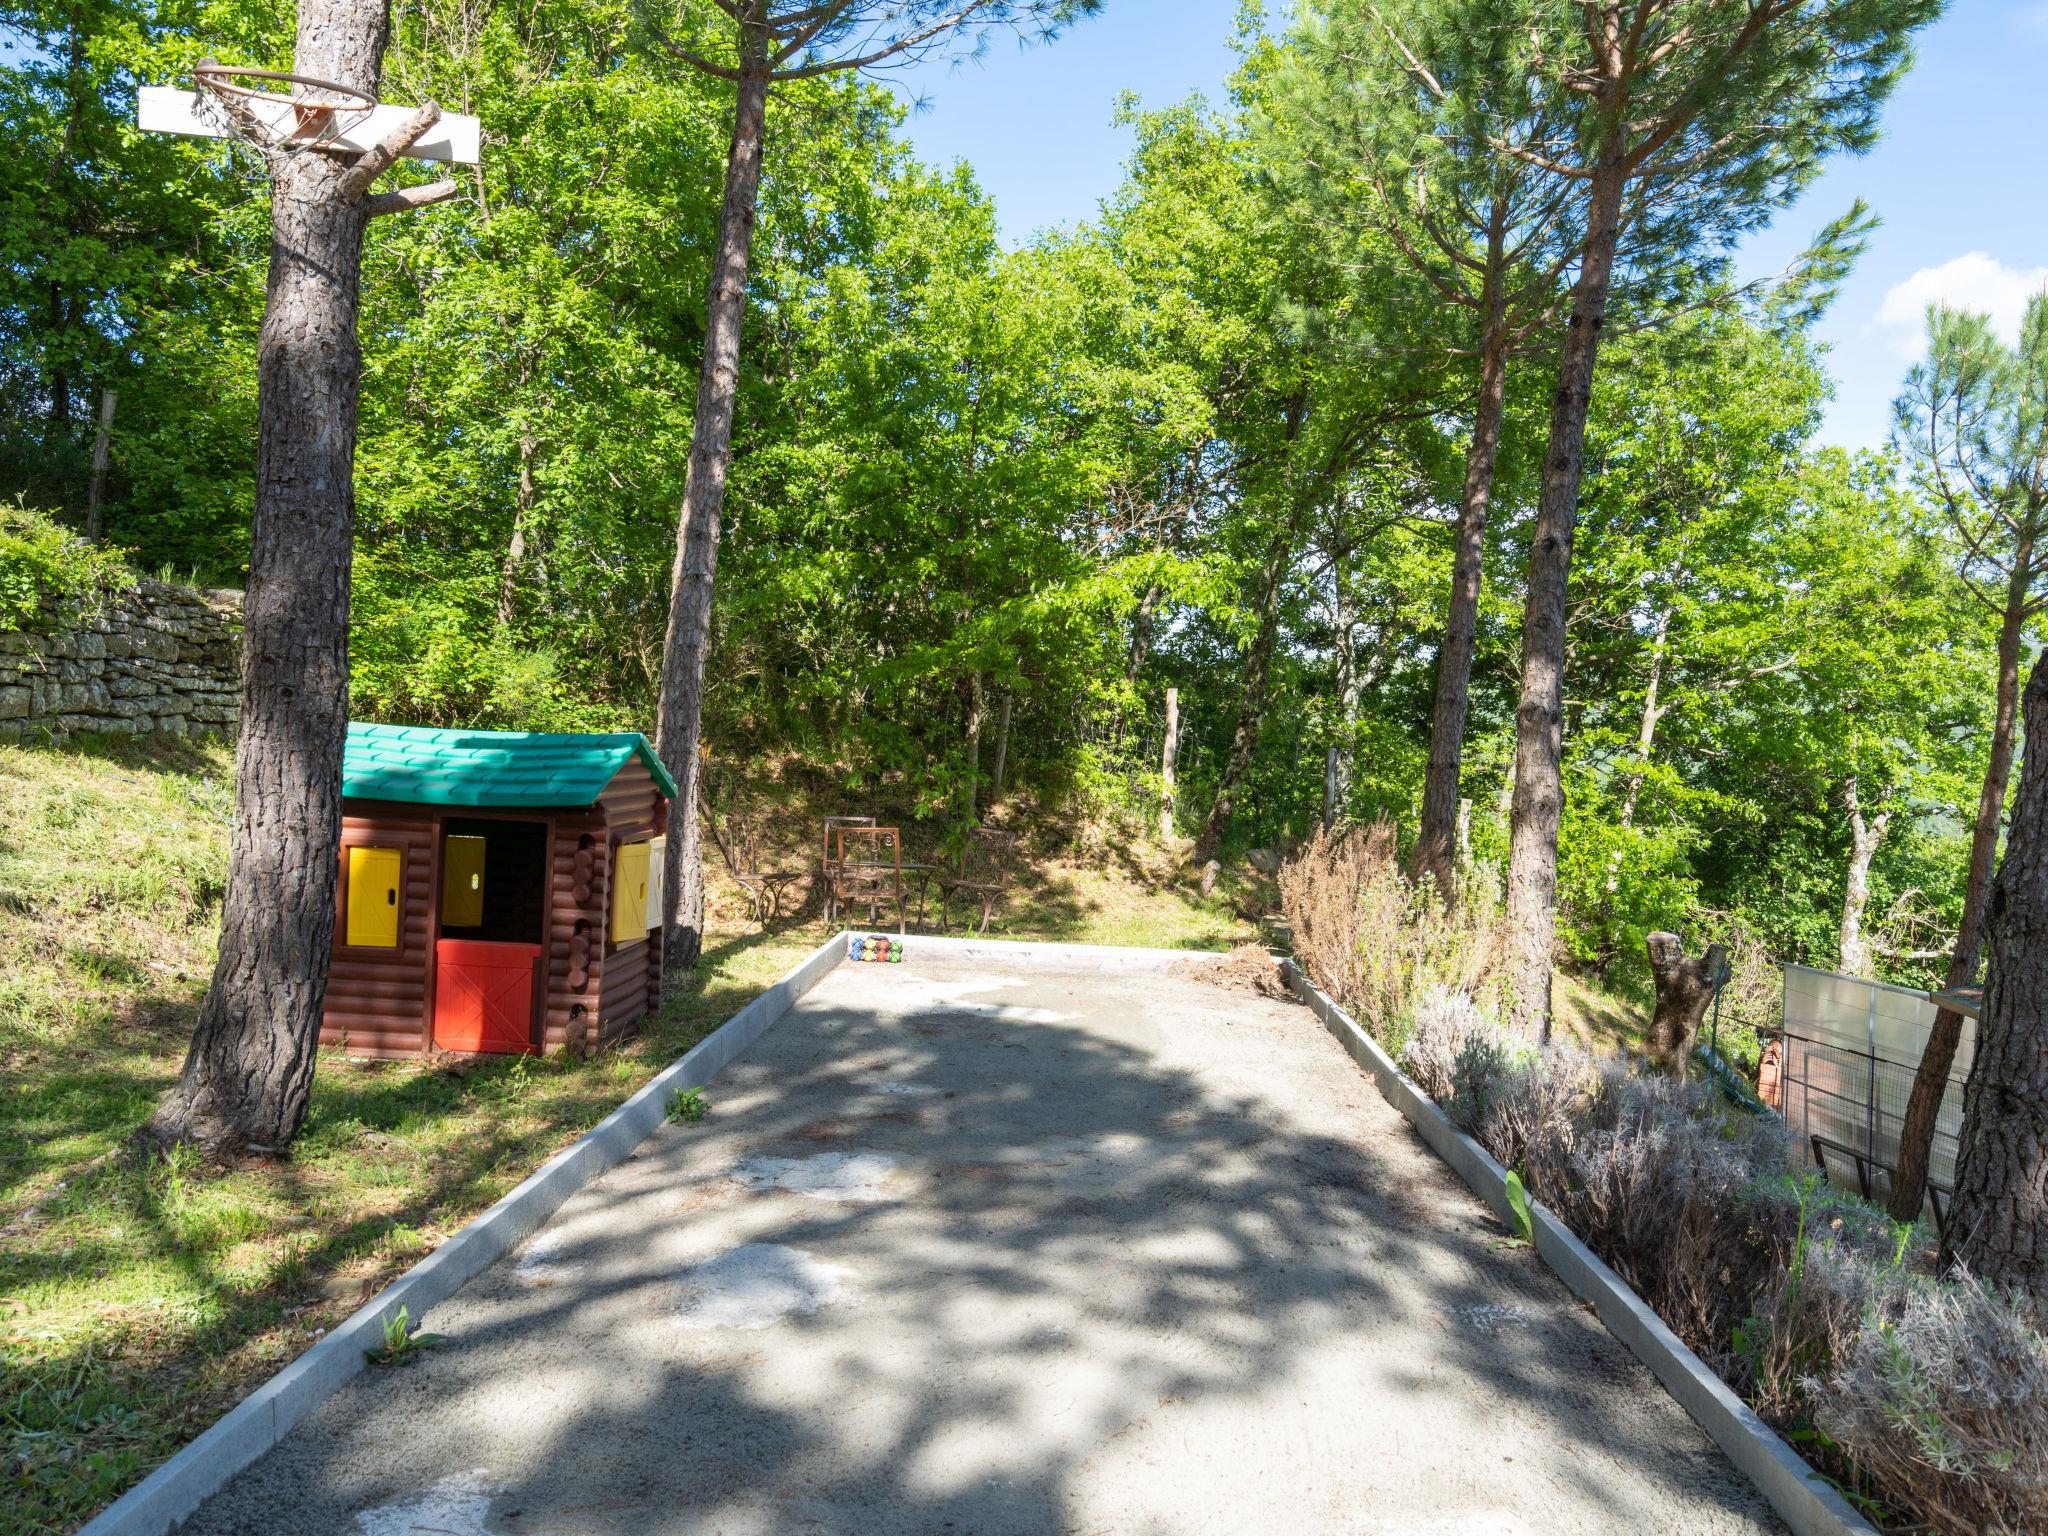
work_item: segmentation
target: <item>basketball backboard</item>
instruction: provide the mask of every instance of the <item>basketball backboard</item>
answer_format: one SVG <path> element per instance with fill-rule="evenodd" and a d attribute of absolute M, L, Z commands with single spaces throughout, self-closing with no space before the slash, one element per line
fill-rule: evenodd
<path fill-rule="evenodd" d="M 227 131 L 217 112 L 207 113 L 202 92 L 197 89 L 144 86 L 138 92 L 137 126 L 143 130 L 198 137 L 227 137 Z M 480 120 L 470 115 L 446 112 L 404 153 L 408 158 L 460 164 L 478 164 L 481 145 Z M 345 153 L 365 153 L 411 117 L 413 108 L 381 103 L 365 111 L 353 122 L 339 120 L 321 139 L 322 147 Z M 299 111 L 288 97 L 260 95 L 248 99 L 248 109 L 279 140 L 291 139 Z"/>

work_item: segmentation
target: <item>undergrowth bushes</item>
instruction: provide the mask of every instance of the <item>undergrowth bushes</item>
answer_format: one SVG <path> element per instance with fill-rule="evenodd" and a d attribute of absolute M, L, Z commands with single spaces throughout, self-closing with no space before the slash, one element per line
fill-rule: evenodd
<path fill-rule="evenodd" d="M 1415 1000 L 1439 992 L 1497 1001 L 1503 934 L 1499 883 L 1489 865 L 1466 870 L 1454 901 L 1446 904 L 1432 880 L 1410 881 L 1398 868 L 1396 831 L 1385 818 L 1367 827 L 1322 831 L 1279 871 L 1278 882 L 1296 959 L 1327 992 L 1343 1001 L 1392 1050 L 1410 1033 L 1410 1009 Z"/>
<path fill-rule="evenodd" d="M 120 553 L 96 546 L 57 522 L 50 514 L 15 503 L 0 502 L 0 632 L 35 627 L 45 616 L 45 606 L 76 607 L 132 585 L 134 579 Z"/>
<path fill-rule="evenodd" d="M 2048 1531 L 2048 1346 L 2031 1303 L 1932 1274 L 1930 1237 L 1808 1172 L 1796 1172 L 1783 1122 L 1730 1110 L 1707 1086 L 1639 1072 L 1630 1058 L 1554 1043 L 1539 1049 L 1501 1027 L 1494 978 L 1501 912 L 1490 878 L 1468 877 L 1469 896 L 1450 911 L 1399 875 L 1391 826 L 1320 836 L 1280 876 L 1300 964 L 1388 1047 L 1422 1089 L 1612 1267 L 1724 1379 L 1888 1524 L 1960 1535 Z"/>
<path fill-rule="evenodd" d="M 1818 1429 L 1852 1452 L 1857 1466 L 1888 1499 L 1944 1532 L 2039 1532 L 2048 1526 L 2048 1349 L 2015 1309 L 1976 1285 L 1911 1285 L 1895 1314 L 1868 1311 L 1852 1345 L 1839 1351 L 1812 1399 Z"/>

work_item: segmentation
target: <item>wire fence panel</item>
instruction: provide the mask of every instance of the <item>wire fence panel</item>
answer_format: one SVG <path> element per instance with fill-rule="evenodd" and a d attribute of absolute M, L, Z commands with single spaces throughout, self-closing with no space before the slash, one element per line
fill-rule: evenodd
<path fill-rule="evenodd" d="M 1891 1170 L 1896 1166 L 1904 1112 L 1937 1009 L 1924 992 L 1795 966 L 1785 966 L 1782 1112 L 1806 1161 L 1818 1161 L 1831 1178 L 1880 1200 L 1888 1196 Z M 1962 1095 L 1975 1047 L 1976 1022 L 1965 1017 L 1962 1039 L 1937 1119 L 1930 1159 L 1930 1182 L 1943 1193 L 1952 1185 L 1962 1117 Z"/>

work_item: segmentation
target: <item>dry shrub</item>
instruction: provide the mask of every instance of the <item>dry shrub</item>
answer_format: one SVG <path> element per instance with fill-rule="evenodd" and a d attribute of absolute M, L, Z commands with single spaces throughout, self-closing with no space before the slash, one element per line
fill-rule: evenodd
<path fill-rule="evenodd" d="M 1505 1034 L 1466 998 L 1432 993 L 1419 1001 L 1402 1063 L 1421 1086 L 1598 1254 L 1768 1421 L 1786 1430 L 1819 1428 L 1814 1454 L 1825 1468 L 1912 1519 L 1953 1535 L 2048 1530 L 2048 1348 L 2023 1305 L 1963 1280 L 1940 1281 L 1911 1267 L 1925 1245 L 1874 1206 L 1809 1174 L 1791 1174 L 1783 1124 L 1726 1110 L 1705 1085 L 1636 1074 L 1625 1060 L 1555 1045 L 1539 1053 Z"/>
<path fill-rule="evenodd" d="M 1705 1087 L 1635 1073 L 1625 1059 L 1560 1046 L 1512 1065 L 1474 1110 L 1459 1102 L 1472 1133 L 1508 1166 L 1519 1168 L 1526 1187 L 1599 1254 L 1693 1348 L 1718 1366 L 1727 1364 L 1734 1330 L 1751 1312 L 1781 1256 L 1784 1216 L 1769 1188 L 1784 1181 L 1786 1140 L 1775 1122 L 1732 1120 L 1707 1110 Z"/>
<path fill-rule="evenodd" d="M 1817 1423 L 1886 1500 L 1947 1533 L 2038 1533 L 2048 1528 L 2048 1341 L 2027 1326 L 2020 1308 L 1977 1284 L 1912 1284 L 1897 1310 L 1871 1308 L 1848 1346 L 1838 1350 L 1827 1377 L 1807 1383 Z"/>
<path fill-rule="evenodd" d="M 1427 989 L 1416 999 L 1410 1015 L 1410 1028 L 1400 1056 L 1401 1064 L 1421 1090 L 1439 1103 L 1449 1104 L 1457 1089 L 1461 1056 L 1468 1041 L 1486 1035 L 1490 1023 L 1470 996 L 1439 987 Z"/>
<path fill-rule="evenodd" d="M 1399 870 L 1394 824 L 1383 818 L 1368 826 L 1323 830 L 1280 869 L 1278 880 L 1283 910 L 1290 926 L 1296 960 L 1315 982 L 1383 1042 L 1395 1047 L 1409 1031 L 1413 1007 L 1423 996 L 1443 990 L 1475 998 L 1489 995 L 1499 971 L 1503 940 L 1502 907 L 1498 879 L 1488 866 L 1465 870 L 1455 900 L 1445 903 L 1432 880 L 1411 881 Z"/>
<path fill-rule="evenodd" d="M 1324 992 L 1347 1007 L 1354 1007 L 1362 977 L 1363 894 L 1380 865 L 1392 862 L 1392 826 L 1382 820 L 1369 829 L 1324 830 L 1308 841 L 1281 869 L 1277 878 L 1295 960 Z"/>

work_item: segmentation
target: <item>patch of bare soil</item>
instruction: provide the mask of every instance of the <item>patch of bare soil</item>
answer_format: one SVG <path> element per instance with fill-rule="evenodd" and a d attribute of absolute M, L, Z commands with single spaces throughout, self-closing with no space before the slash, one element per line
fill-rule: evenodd
<path fill-rule="evenodd" d="M 1286 1001 L 1296 1001 L 1286 986 L 1277 963 L 1271 954 L 1256 944 L 1246 942 L 1238 945 L 1224 955 L 1185 961 L 1174 968 L 1174 975 L 1230 990 L 1246 992 Z"/>

